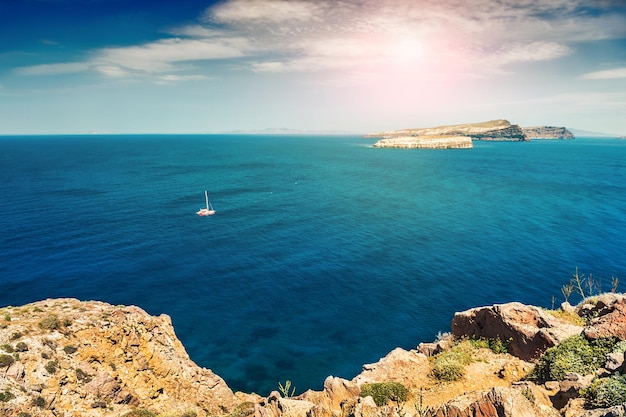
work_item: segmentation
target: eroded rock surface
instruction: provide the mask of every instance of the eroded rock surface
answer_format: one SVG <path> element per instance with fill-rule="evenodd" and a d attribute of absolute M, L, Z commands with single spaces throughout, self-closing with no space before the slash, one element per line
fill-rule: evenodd
<path fill-rule="evenodd" d="M 475 308 L 462 312 L 456 313 L 451 324 L 453 334 L 458 337 L 464 336 L 480 338 L 499 338 L 508 343 L 509 353 L 525 360 L 536 359 L 548 348 L 556 345 L 559 341 L 576 334 L 580 334 L 583 328 L 560 320 L 536 307 L 515 302 L 511 303 Z"/>

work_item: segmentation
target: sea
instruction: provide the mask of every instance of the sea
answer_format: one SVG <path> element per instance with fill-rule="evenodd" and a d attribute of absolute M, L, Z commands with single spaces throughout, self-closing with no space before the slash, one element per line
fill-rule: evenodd
<path fill-rule="evenodd" d="M 288 379 L 298 392 L 321 389 L 327 375 L 350 379 L 397 347 L 412 349 L 449 331 L 454 313 L 468 308 L 517 301 L 553 309 L 565 300 L 561 290 L 576 271 L 596 284 L 594 291 L 609 291 L 618 280 L 617 290 L 626 291 L 626 140 L 607 138 L 580 138 L 564 141 L 474 142 L 474 149 L 451 150 L 373 149 L 373 140 L 354 135 L 322 136 L 230 135 L 97 135 L 0 137 L 0 306 L 15 306 L 50 298 L 67 297 L 141 307 L 152 315 L 168 314 L 192 361 L 219 374 L 232 389 L 266 395 Z M 217 214 L 200 218 L 195 212 L 204 206 L 206 189 Z M 581 299 L 573 293 L 570 303 Z"/>

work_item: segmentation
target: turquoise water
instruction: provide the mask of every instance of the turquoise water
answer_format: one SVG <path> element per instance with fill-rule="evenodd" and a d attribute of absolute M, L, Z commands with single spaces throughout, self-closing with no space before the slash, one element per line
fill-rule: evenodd
<path fill-rule="evenodd" d="M 522 143 L 477 142 L 472 150 L 407 150 L 370 148 L 372 140 L 354 136 L 314 137 L 210 135 L 186 136 L 144 136 L 0 137 L 0 306 L 17 305 L 51 297 L 72 297 L 140 306 L 152 314 L 168 313 L 192 360 L 222 376 L 233 389 L 266 394 L 280 382 L 290 378 L 299 392 L 309 388 L 320 389 L 326 375 L 354 378 L 364 363 L 374 362 L 396 347 L 412 348 L 448 329 L 453 312 L 480 305 L 517 301 L 550 307 L 553 295 L 560 304 L 562 288 L 577 266 L 582 274 L 591 274 L 609 290 L 612 276 L 620 277 L 626 287 L 626 141 L 611 139 L 584 139 Z M 208 190 L 217 215 L 203 219 L 194 213 L 204 205 L 204 189 Z"/>

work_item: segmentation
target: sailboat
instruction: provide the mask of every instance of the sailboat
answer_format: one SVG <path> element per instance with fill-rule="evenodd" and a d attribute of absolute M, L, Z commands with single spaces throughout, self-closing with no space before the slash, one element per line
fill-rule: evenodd
<path fill-rule="evenodd" d="M 200 216 L 207 216 L 214 215 L 215 211 L 212 206 L 208 197 L 208 193 L 205 189 L 206 208 L 203 208 L 199 210 L 196 214 Z"/>

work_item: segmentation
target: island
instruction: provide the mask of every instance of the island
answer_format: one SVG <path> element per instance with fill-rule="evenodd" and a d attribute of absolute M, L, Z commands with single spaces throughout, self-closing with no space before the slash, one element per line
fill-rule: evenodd
<path fill-rule="evenodd" d="M 440 126 L 428 128 L 414 128 L 380 132 L 363 135 L 364 137 L 380 139 L 371 146 L 378 148 L 415 148 L 438 149 L 465 149 L 473 147 L 473 141 L 509 141 L 526 142 L 532 139 L 574 139 L 574 135 L 566 127 L 546 126 L 535 126 L 523 128 L 504 119 L 498 119 L 484 122 Z"/>
<path fill-rule="evenodd" d="M 574 134 L 565 127 L 547 126 L 534 126 L 532 127 L 526 127 L 522 128 L 524 133 L 529 140 L 541 140 L 545 139 L 558 140 L 568 140 L 575 139 Z"/>
<path fill-rule="evenodd" d="M 504 119 L 483 122 L 441 126 L 428 128 L 419 128 L 398 130 L 368 134 L 364 137 L 380 139 L 373 146 L 379 148 L 436 148 L 440 149 L 473 148 L 473 140 L 514 141 L 524 141 L 528 140 L 521 127 L 513 124 Z"/>

